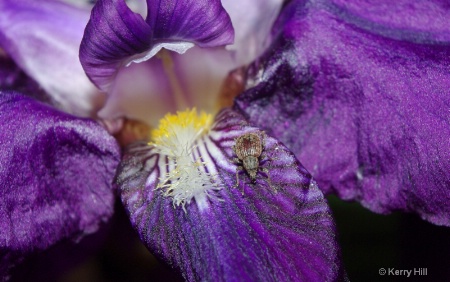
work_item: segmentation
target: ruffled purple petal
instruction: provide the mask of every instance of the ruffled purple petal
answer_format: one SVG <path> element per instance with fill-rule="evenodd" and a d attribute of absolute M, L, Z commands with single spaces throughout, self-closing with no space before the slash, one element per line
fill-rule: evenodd
<path fill-rule="evenodd" d="M 61 109 L 76 115 L 93 117 L 103 102 L 104 96 L 97 91 L 84 72 L 78 58 L 79 47 L 85 26 L 89 17 L 89 11 L 73 7 L 58 1 L 47 0 L 43 1 L 23 0 L 5 0 L 0 2 L 0 45 L 6 52 L 25 73 L 36 81 L 53 99 Z"/>
<path fill-rule="evenodd" d="M 132 144 L 126 152 L 118 173 L 118 181 L 123 202 L 130 215 L 131 222 L 145 244 L 154 254 L 181 272 L 187 281 L 338 281 L 343 275 L 338 256 L 339 251 L 335 240 L 333 220 L 322 194 L 308 173 L 288 150 L 277 140 L 260 134 L 266 144 L 259 165 L 268 172 L 259 172 L 254 184 L 245 172 L 240 173 L 238 187 L 233 187 L 236 183 L 236 166 L 233 162 L 234 153 L 232 147 L 235 143 L 234 138 L 249 132 L 263 134 L 255 128 L 248 126 L 241 116 L 230 110 L 225 110 L 217 116 L 213 130 L 195 144 L 195 155 L 204 161 L 207 172 L 215 176 L 218 186 L 203 200 L 196 199 L 182 207 L 174 205 L 170 197 L 163 196 L 161 189 L 156 189 L 158 183 L 173 166 L 166 164 L 167 158 L 145 143 Z"/>
<path fill-rule="evenodd" d="M 0 135 L 0 233 L 1 265 L 0 270 L 5 271 L 13 264 L 29 253 L 42 250 L 65 238 L 78 239 L 84 235 L 95 232 L 101 222 L 107 220 L 113 212 L 113 196 L 112 182 L 120 152 L 115 140 L 99 125 L 91 120 L 75 118 L 25 96 L 12 92 L 0 92 L 0 121 L 2 129 Z"/>
<path fill-rule="evenodd" d="M 294 2 L 287 7 L 278 21 L 280 37 L 262 64 L 253 66 L 249 86 L 259 84 L 236 99 L 236 108 L 244 112 L 250 121 L 278 138 L 292 150 L 305 165 L 325 192 L 334 192 L 344 199 L 357 200 L 372 211 L 383 213 L 398 210 L 417 213 L 423 218 L 435 224 L 450 226 L 450 125 L 449 118 L 450 96 L 450 54 L 449 41 L 450 27 L 446 23 L 450 13 L 448 7 L 437 1 L 430 1 L 412 5 L 410 1 L 396 1 L 392 4 L 373 6 L 367 1 L 347 1 L 337 4 L 325 1 Z M 394 4 L 402 8 L 400 20 L 391 10 Z"/>
<path fill-rule="evenodd" d="M 202 47 L 213 47 L 231 43 L 234 35 L 230 19 L 218 0 L 210 1 L 147 1 L 148 13 L 146 21 L 140 15 L 135 13 L 121 0 L 99 0 L 94 7 L 90 20 L 87 26 L 80 50 L 80 59 L 86 72 L 93 82 L 103 90 L 108 91 L 115 75 L 120 68 L 133 62 L 141 62 L 153 57 L 162 47 L 182 54 L 195 45 Z"/>

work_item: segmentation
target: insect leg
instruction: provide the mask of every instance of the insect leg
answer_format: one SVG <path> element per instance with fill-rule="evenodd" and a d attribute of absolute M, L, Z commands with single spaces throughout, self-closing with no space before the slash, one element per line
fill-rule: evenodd
<path fill-rule="evenodd" d="M 233 163 L 238 164 L 242 163 L 240 162 L 242 161 L 238 158 L 233 158 Z"/>
<path fill-rule="evenodd" d="M 237 188 L 239 185 L 239 172 L 243 171 L 245 169 L 241 166 L 237 166 L 236 171 L 236 183 L 233 187 L 233 188 Z M 244 190 L 242 190 L 242 195 L 244 195 Z"/>
<path fill-rule="evenodd" d="M 277 193 L 277 189 L 273 185 L 270 177 L 269 170 L 267 168 L 259 167 L 260 171 L 261 171 L 267 175 L 267 178 L 269 186 L 270 187 L 272 188 L 275 194 Z"/>
<path fill-rule="evenodd" d="M 236 171 L 236 183 L 233 187 L 235 188 L 239 186 L 239 172 L 243 170 L 243 167 L 241 166 L 237 166 Z"/>

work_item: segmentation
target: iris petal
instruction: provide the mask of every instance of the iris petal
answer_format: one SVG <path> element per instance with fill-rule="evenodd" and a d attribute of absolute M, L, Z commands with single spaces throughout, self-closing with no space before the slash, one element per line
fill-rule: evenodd
<path fill-rule="evenodd" d="M 59 241 L 66 238 L 77 239 L 98 229 L 99 224 L 109 218 L 113 211 L 113 201 L 112 180 L 119 157 L 119 149 L 113 138 L 99 125 L 91 120 L 75 118 L 25 96 L 11 92 L 0 92 L 0 121 L 2 130 L 0 136 L 0 244 L 2 265 L 1 270 L 5 271 L 13 264 L 29 253 L 45 249 Z"/>
<path fill-rule="evenodd" d="M 210 1 L 180 1 L 176 2 L 168 1 L 147 1 L 148 13 L 146 22 L 140 15 L 135 13 L 121 0 L 99 0 L 93 9 L 80 50 L 80 59 L 87 74 L 97 86 L 106 91 L 110 89 L 112 81 L 119 68 L 134 61 L 139 62 L 147 60 L 155 55 L 162 47 L 179 53 L 183 53 L 195 45 L 202 47 L 213 47 L 227 44 L 232 42 L 234 33 L 228 16 L 218 0 Z"/>
<path fill-rule="evenodd" d="M 271 39 L 270 31 L 283 3 L 283 0 L 248 0 L 246 1 L 222 0 L 223 5 L 230 17 L 235 30 L 235 39 L 233 45 L 227 46 L 227 50 L 234 51 L 234 58 L 237 62 L 238 66 L 247 65 L 255 59 L 270 45 Z"/>
<path fill-rule="evenodd" d="M 127 149 L 118 173 L 117 181 L 120 187 L 122 201 L 128 211 L 132 223 L 142 240 L 153 253 L 181 272 L 187 281 L 244 281 L 248 280 L 269 281 L 333 281 L 343 277 L 338 255 L 339 251 L 335 241 L 334 224 L 322 194 L 308 173 L 288 150 L 278 141 L 247 125 L 243 117 L 230 110 L 224 110 L 218 115 L 211 131 L 196 142 L 193 148 L 194 155 L 205 163 L 199 166 L 202 175 L 212 177 L 203 184 L 212 186 L 205 198 L 197 198 L 183 207 L 174 205 L 173 199 L 164 195 L 163 191 L 157 185 L 167 172 L 173 171 L 173 165 L 153 147 L 143 143 L 136 143 Z M 256 180 L 253 184 L 245 172 L 239 173 L 239 185 L 235 188 L 237 166 L 233 162 L 233 151 L 234 139 L 249 132 L 259 134 L 266 143 L 259 163 L 263 170 L 257 174 Z M 171 185 L 179 184 L 174 178 Z"/>
<path fill-rule="evenodd" d="M 400 12 L 410 20 L 400 20 L 392 16 L 391 5 L 373 7 L 368 1 L 346 1 L 346 5 L 320 1 L 303 2 L 295 1 L 284 10 L 278 22 L 280 35 L 272 50 L 262 62 L 253 66 L 250 84 L 260 84 L 238 97 L 235 107 L 246 113 L 252 123 L 266 130 L 287 145 L 307 167 L 325 192 L 334 192 L 344 199 L 357 200 L 372 211 L 383 213 L 398 210 L 418 213 L 421 217 L 435 224 L 450 226 L 450 170 L 450 127 L 448 111 L 450 103 L 450 51 L 448 38 L 449 26 L 445 24 L 449 10 L 437 1 L 426 1 L 427 9 L 419 8 L 420 4 L 410 5 L 409 1 L 396 1 L 395 5 L 405 8 Z M 357 2 L 363 5 L 364 11 L 378 10 L 377 15 L 369 15 L 358 8 Z M 425 24 L 435 16 L 429 30 Z"/>
<path fill-rule="evenodd" d="M 102 90 L 107 90 L 111 80 L 119 67 L 123 64 L 122 60 L 131 56 L 145 51 L 150 45 L 152 37 L 152 31 L 139 14 L 133 13 L 123 1 L 118 0 L 116 1 L 98 1 L 92 11 L 91 18 L 86 27 L 85 33 L 80 48 L 80 60 L 84 69 L 91 80 Z"/>
<path fill-rule="evenodd" d="M 103 102 L 104 96 L 97 91 L 84 72 L 78 58 L 79 45 L 82 37 L 84 28 L 89 18 L 89 10 L 79 9 L 57 1 L 46 0 L 37 2 L 32 0 L 6 0 L 0 2 L 0 45 L 22 70 L 42 87 L 53 99 L 58 107 L 75 115 L 94 117 L 96 112 Z"/>
<path fill-rule="evenodd" d="M 450 36 L 448 22 L 450 15 L 450 10 L 447 5 L 440 1 L 417 1 L 413 2 L 405 0 L 397 1 L 379 0 L 375 6 L 372 1 L 364 0 L 344 1 L 346 0 L 332 0 L 327 6 L 336 12 L 340 13 L 340 17 L 360 27 L 369 29 L 380 34 L 385 34 L 391 37 L 406 38 L 413 41 L 446 42 L 450 41 Z"/>
<path fill-rule="evenodd" d="M 219 1 L 215 0 L 211 1 L 198 1 L 194 0 L 178 1 L 159 0 L 155 1 L 151 0 L 147 0 L 147 4 L 148 12 L 146 21 L 150 26 L 153 31 L 154 40 L 158 42 L 171 41 L 185 41 L 194 43 L 201 47 L 210 47 L 219 46 L 231 43 L 234 38 L 234 33 L 229 16 Z"/>

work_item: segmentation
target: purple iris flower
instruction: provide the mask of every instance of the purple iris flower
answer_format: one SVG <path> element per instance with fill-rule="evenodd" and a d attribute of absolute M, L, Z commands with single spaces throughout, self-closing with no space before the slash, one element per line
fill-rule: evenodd
<path fill-rule="evenodd" d="M 374 212 L 387 213 L 396 210 L 415 213 L 434 224 L 450 226 L 450 153 L 449 144 L 450 66 L 449 29 L 445 21 L 450 15 L 450 9 L 441 2 L 410 4 L 404 0 L 373 5 L 367 1 L 299 1 L 254 0 L 240 6 L 231 1 L 147 1 L 132 7 L 122 0 L 99 0 L 92 8 L 86 5 L 78 7 L 55 1 L 5 0 L 0 3 L 0 121 L 2 125 L 0 148 L 0 225 L 1 274 L 6 277 L 10 268 L 32 252 L 43 250 L 64 239 L 78 239 L 93 232 L 112 215 L 115 193 L 119 196 L 140 239 L 154 255 L 181 273 L 186 280 L 336 281 L 345 279 L 330 212 L 322 193 L 335 193 L 343 199 L 356 200 Z M 142 139 L 121 148 L 112 135 L 127 139 Z M 136 134 L 129 120 L 138 120 L 148 132 Z"/>

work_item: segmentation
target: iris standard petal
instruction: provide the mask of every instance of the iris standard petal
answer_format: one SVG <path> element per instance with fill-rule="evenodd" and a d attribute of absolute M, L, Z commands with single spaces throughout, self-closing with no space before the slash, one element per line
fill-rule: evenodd
<path fill-rule="evenodd" d="M 0 2 L 0 45 L 22 70 L 39 84 L 53 99 L 61 109 L 76 115 L 93 117 L 103 102 L 104 96 L 97 91 L 84 72 L 78 58 L 79 47 L 85 26 L 89 18 L 89 11 L 73 7 L 58 1 L 46 0 L 42 1 L 24 0 L 5 0 Z"/>
<path fill-rule="evenodd" d="M 166 0 L 147 0 L 147 5 L 148 11 L 146 21 L 150 26 L 153 31 L 154 39 L 157 42 L 177 41 L 194 43 L 201 47 L 211 47 L 220 46 L 232 43 L 234 38 L 234 30 L 229 16 L 223 7 L 220 0 L 199 1 L 195 0 L 176 1 Z"/>
<path fill-rule="evenodd" d="M 327 1 L 296 1 L 287 7 L 279 20 L 280 36 L 274 48 L 260 64 L 253 67 L 249 85 L 259 84 L 238 97 L 235 108 L 242 110 L 252 123 L 266 130 L 286 144 L 306 166 L 325 192 L 334 192 L 344 199 L 359 201 L 374 212 L 385 213 L 395 210 L 414 212 L 432 223 L 450 226 L 450 143 L 450 126 L 448 109 L 450 104 L 450 51 L 448 39 L 449 26 L 445 24 L 449 10 L 437 1 L 429 1 L 426 5 L 431 9 L 417 9 L 418 4 L 410 5 L 403 1 L 399 1 L 404 9 L 401 14 L 408 16 L 410 20 L 398 20 L 381 15 L 383 6 L 372 7 L 365 1 L 360 1 L 367 13 L 374 9 L 378 11 L 378 16 L 367 15 L 357 8 L 357 0 L 341 6 Z M 435 17 L 428 33 L 425 23 Z"/>
<path fill-rule="evenodd" d="M 203 47 L 213 47 L 231 43 L 234 35 L 230 19 L 218 0 L 210 1 L 147 1 L 148 13 L 146 22 L 140 14 L 133 13 L 123 0 L 100 0 L 94 6 L 90 20 L 87 26 L 80 50 L 80 59 L 87 74 L 96 85 L 105 91 L 109 91 L 114 77 L 121 67 L 128 65 L 132 62 L 141 62 L 147 60 L 155 55 L 163 48 L 177 52 L 183 53 L 195 45 Z"/>
<path fill-rule="evenodd" d="M 114 197 L 112 187 L 112 182 L 120 152 L 115 140 L 99 125 L 91 120 L 76 118 L 58 111 L 30 98 L 14 92 L 0 92 L 0 121 L 1 125 L 0 142 L 0 241 L 2 268 L 3 272 L 12 263 L 31 252 L 42 250 L 63 239 L 69 238 L 78 239 L 82 236 L 96 231 L 100 223 L 108 219 L 113 211 Z"/>
<path fill-rule="evenodd" d="M 93 82 L 102 90 L 107 91 L 110 86 L 111 81 L 119 68 L 128 63 L 123 61 L 134 55 L 142 53 L 151 46 L 152 38 L 152 31 L 141 16 L 131 11 L 124 1 L 118 0 L 104 1 L 97 1 L 91 13 L 91 18 L 87 24 L 85 32 L 80 48 L 80 60 L 86 73 Z"/>
<path fill-rule="evenodd" d="M 219 113 L 211 131 L 196 141 L 192 148 L 193 158 L 197 160 L 190 175 L 182 174 L 189 169 L 178 158 L 175 165 L 172 159 L 146 143 L 137 143 L 128 147 L 118 173 L 118 180 L 122 200 L 128 212 L 132 223 L 143 241 L 153 254 L 181 272 L 187 281 L 332 281 L 342 279 L 342 271 L 339 260 L 339 253 L 334 234 L 334 224 L 323 196 L 310 175 L 288 150 L 278 141 L 265 135 L 256 128 L 248 126 L 243 117 L 228 109 Z M 254 181 L 243 171 L 236 176 L 237 166 L 233 163 L 235 138 L 251 132 L 257 134 L 264 145 L 259 164 L 261 168 Z M 196 190 L 207 191 L 203 194 L 199 193 L 190 199 L 182 198 Z"/>
<path fill-rule="evenodd" d="M 234 52 L 234 58 L 239 66 L 246 65 L 250 63 L 260 55 L 271 43 L 271 36 L 270 31 L 284 1 L 282 0 L 249 0 L 245 1 L 227 0 L 223 0 L 222 3 L 230 17 L 235 30 L 235 39 L 232 45 L 227 46 L 227 49 Z"/>

